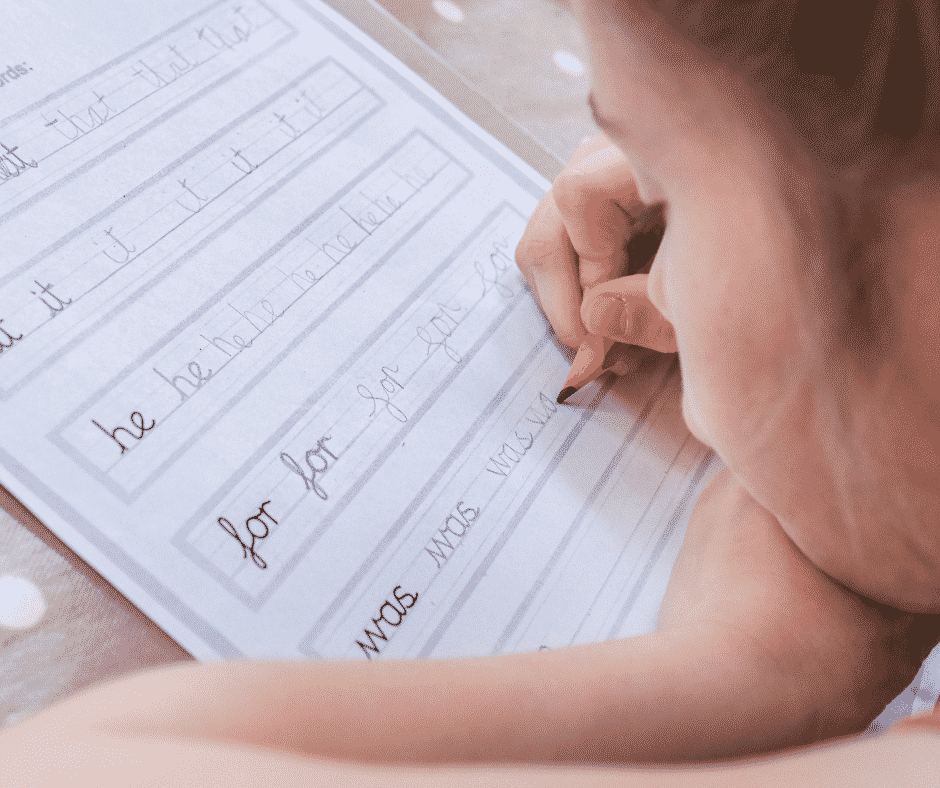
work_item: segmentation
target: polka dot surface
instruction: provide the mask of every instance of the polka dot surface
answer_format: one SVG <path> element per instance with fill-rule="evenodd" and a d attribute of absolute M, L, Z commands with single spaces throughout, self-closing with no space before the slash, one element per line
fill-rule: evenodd
<path fill-rule="evenodd" d="M 12 575 L 0 576 L 0 628 L 19 630 L 29 629 L 39 623 L 45 614 L 47 607 L 45 597 L 37 585 L 30 580 Z"/>
<path fill-rule="evenodd" d="M 584 73 L 585 67 L 581 60 L 574 54 L 565 50 L 557 50 L 553 56 L 553 61 L 558 69 L 567 74 L 578 76 Z"/>
<path fill-rule="evenodd" d="M 464 19 L 464 12 L 458 5 L 448 0 L 434 0 L 432 7 L 439 16 L 453 23 L 461 23 Z"/>

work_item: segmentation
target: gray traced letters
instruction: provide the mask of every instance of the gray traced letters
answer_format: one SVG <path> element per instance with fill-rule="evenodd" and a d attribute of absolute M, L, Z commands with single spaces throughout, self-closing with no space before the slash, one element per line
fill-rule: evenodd
<path fill-rule="evenodd" d="M 437 569 L 441 569 L 447 562 L 469 529 L 471 523 L 479 516 L 480 509 L 468 506 L 464 508 L 464 501 L 459 501 L 445 519 L 444 526 L 436 531 L 425 550 L 435 561 Z M 455 538 L 453 544 L 450 539 L 451 535 Z M 459 531 L 454 529 L 454 524 L 458 527 Z"/>

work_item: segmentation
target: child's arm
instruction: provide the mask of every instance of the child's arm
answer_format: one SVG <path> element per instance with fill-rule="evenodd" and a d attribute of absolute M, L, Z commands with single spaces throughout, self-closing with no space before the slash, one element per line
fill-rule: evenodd
<path fill-rule="evenodd" d="M 773 521 L 726 472 L 716 477 L 694 510 L 690 531 L 671 582 L 658 634 L 614 642 L 533 654 L 482 659 L 412 662 L 238 662 L 159 669 L 86 691 L 34 717 L 0 737 L 0 748 L 12 736 L 55 744 L 53 733 L 66 738 L 83 735 L 160 737 L 270 748 L 290 753 L 364 763 L 616 763 L 718 759 L 793 746 L 861 730 L 912 678 L 937 636 L 937 618 L 906 614 L 869 603 L 834 583 L 808 563 Z"/>
<path fill-rule="evenodd" d="M 885 787 L 933 784 L 939 766 L 940 738 L 912 731 L 723 767 L 646 770 L 609 768 L 615 761 L 714 759 L 761 749 L 782 747 L 859 729 L 912 678 L 922 655 L 936 638 L 936 619 L 894 612 L 863 601 L 816 571 L 727 473 L 716 478 L 696 508 L 663 611 L 660 634 L 617 642 L 522 656 L 462 661 L 361 663 L 251 662 L 188 666 L 152 671 L 83 692 L 0 735 L 0 786 L 195 786 L 199 788 L 310 785 L 455 786 L 737 786 L 844 785 Z"/>
<path fill-rule="evenodd" d="M 385 765 L 307 757 L 268 748 L 169 736 L 119 736 L 46 730 L 28 740 L 10 744 L 0 737 L 0 786 L 22 788 L 136 788 L 146 786 L 165 788 L 361 788 L 366 785 L 386 788 L 537 788 L 755 788 L 829 788 L 836 785 L 857 788 L 927 788 L 935 785 L 940 766 L 940 735 L 897 731 L 877 739 L 850 741 L 761 760 L 706 766 L 684 766 L 669 768 L 624 768 L 580 766 L 456 766 Z"/>

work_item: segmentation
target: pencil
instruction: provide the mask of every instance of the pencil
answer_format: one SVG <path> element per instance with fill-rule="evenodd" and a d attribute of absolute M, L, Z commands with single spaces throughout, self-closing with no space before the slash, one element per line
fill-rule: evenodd
<path fill-rule="evenodd" d="M 562 404 L 571 396 L 597 378 L 606 371 L 604 361 L 607 353 L 616 342 L 601 336 L 591 335 L 581 344 L 561 390 L 557 398 L 557 403 Z"/>
<path fill-rule="evenodd" d="M 607 371 L 604 363 L 606 355 L 615 342 L 598 336 L 590 335 L 581 345 L 576 355 L 569 373 L 557 398 L 558 404 L 563 404 L 568 398 Z M 638 223 L 640 228 L 628 242 L 626 258 L 630 262 L 625 274 L 649 273 L 652 263 L 664 235 L 665 223 L 662 206 L 653 206 Z"/>

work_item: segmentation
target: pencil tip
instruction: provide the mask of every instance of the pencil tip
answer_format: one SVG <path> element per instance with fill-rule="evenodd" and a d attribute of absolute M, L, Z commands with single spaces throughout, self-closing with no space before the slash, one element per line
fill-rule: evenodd
<path fill-rule="evenodd" d="M 573 386 L 569 386 L 565 388 L 558 394 L 556 402 L 559 404 L 563 404 L 569 397 L 576 393 L 578 389 Z"/>

